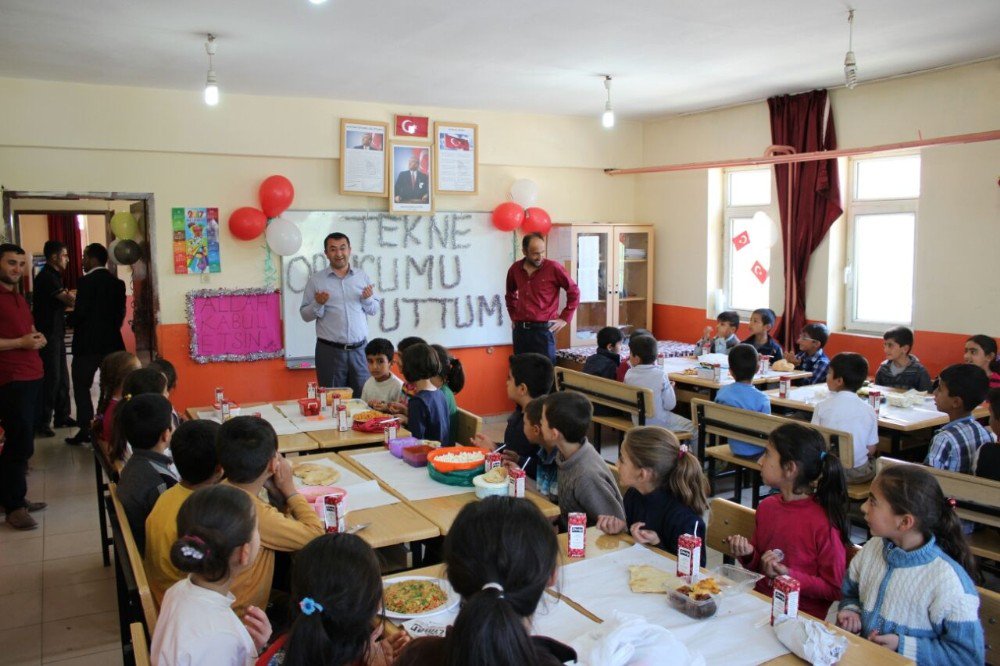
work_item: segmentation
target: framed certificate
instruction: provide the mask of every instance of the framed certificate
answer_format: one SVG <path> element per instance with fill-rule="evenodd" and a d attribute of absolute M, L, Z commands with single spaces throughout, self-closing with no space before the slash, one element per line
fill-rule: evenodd
<path fill-rule="evenodd" d="M 357 120 L 341 119 L 340 140 L 340 194 L 380 197 L 385 197 L 388 193 L 386 173 L 386 138 L 388 130 L 387 123 Z"/>
<path fill-rule="evenodd" d="M 457 194 L 476 194 L 478 190 L 478 126 L 474 124 L 449 122 L 436 122 L 434 126 L 434 175 L 435 191 L 440 193 Z"/>

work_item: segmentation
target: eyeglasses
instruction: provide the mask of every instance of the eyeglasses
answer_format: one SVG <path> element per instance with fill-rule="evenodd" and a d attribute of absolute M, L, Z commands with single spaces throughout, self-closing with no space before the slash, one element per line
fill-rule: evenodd
<path fill-rule="evenodd" d="M 809 337 L 805 334 L 801 334 L 798 338 L 798 340 L 809 342 L 818 342 L 818 341 L 814 339 Z"/>

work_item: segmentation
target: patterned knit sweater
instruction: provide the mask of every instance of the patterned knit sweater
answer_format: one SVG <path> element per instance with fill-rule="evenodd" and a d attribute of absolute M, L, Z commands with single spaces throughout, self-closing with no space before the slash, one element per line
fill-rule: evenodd
<path fill-rule="evenodd" d="M 982 664 L 985 658 L 984 638 L 978 615 L 979 598 L 972 580 L 961 566 L 938 547 L 933 537 L 921 548 L 908 552 L 881 538 L 875 537 L 868 541 L 860 553 L 852 561 L 843 583 L 843 598 L 839 609 L 859 612 L 862 619 L 862 637 L 876 629 L 880 634 L 896 634 L 900 637 L 897 652 L 923 665 L 947 665 L 951 666 Z"/>

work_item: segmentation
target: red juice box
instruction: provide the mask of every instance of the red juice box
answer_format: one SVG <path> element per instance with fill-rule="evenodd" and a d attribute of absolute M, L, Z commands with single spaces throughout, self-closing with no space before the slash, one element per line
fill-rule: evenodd
<path fill-rule="evenodd" d="M 323 511 L 325 527 L 327 533 L 344 533 L 346 529 L 346 511 L 345 494 L 342 492 L 323 496 Z"/>
<path fill-rule="evenodd" d="M 879 416 L 880 411 L 882 394 L 879 390 L 870 389 L 868 395 L 869 403 L 875 412 L 876 416 Z"/>
<path fill-rule="evenodd" d="M 398 437 L 398 420 L 393 420 L 388 422 L 383 431 L 384 435 L 384 440 L 386 444 L 390 441 Z"/>
<path fill-rule="evenodd" d="M 487 472 L 502 465 L 502 454 L 498 452 L 488 452 L 485 456 L 485 467 L 484 471 Z"/>
<path fill-rule="evenodd" d="M 225 422 L 231 418 L 230 405 L 228 401 L 223 400 L 220 404 L 220 421 Z"/>
<path fill-rule="evenodd" d="M 342 403 L 341 397 L 339 393 L 334 392 L 330 394 L 331 398 L 330 397 L 331 410 L 332 416 L 336 418 L 340 407 Z"/>
<path fill-rule="evenodd" d="M 327 397 L 328 387 L 317 387 L 317 397 L 320 403 L 320 407 L 321 409 L 327 406 Z"/>
<path fill-rule="evenodd" d="M 223 387 L 215 387 L 215 403 L 220 405 L 225 402 L 224 391 Z"/>
<path fill-rule="evenodd" d="M 783 375 L 779 379 L 779 397 L 783 399 L 788 398 L 790 392 L 791 386 L 791 377 Z"/>
<path fill-rule="evenodd" d="M 568 546 L 567 555 L 571 558 L 580 558 L 585 557 L 586 539 L 586 529 L 587 517 L 585 513 L 579 512 L 570 512 L 567 517 Z"/>
<path fill-rule="evenodd" d="M 317 394 L 318 384 L 314 381 L 310 381 L 307 385 L 307 398 L 316 398 Z"/>
<path fill-rule="evenodd" d="M 680 577 L 685 576 L 696 576 L 700 568 L 702 539 L 694 534 L 683 534 L 678 539 L 677 548 L 676 575 Z"/>
<path fill-rule="evenodd" d="M 801 584 L 797 580 L 786 575 L 780 575 L 773 580 L 773 589 L 771 619 L 771 625 L 778 618 L 785 615 L 796 616 L 798 612 L 799 597 Z"/>
<path fill-rule="evenodd" d="M 338 427 L 338 431 L 343 432 L 350 430 L 350 424 L 345 404 L 340 404 L 337 409 Z"/>
<path fill-rule="evenodd" d="M 526 474 L 523 469 L 514 468 L 509 471 L 508 478 L 508 496 L 515 497 L 523 498 L 525 495 L 525 480 Z"/>
<path fill-rule="evenodd" d="M 759 372 L 764 373 L 769 372 L 772 358 L 770 355 L 761 355 L 759 358 Z"/>

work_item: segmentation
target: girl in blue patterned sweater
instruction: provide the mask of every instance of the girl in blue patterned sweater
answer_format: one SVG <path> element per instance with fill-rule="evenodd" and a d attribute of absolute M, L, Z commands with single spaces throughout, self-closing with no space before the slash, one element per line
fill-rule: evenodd
<path fill-rule="evenodd" d="M 861 508 L 873 536 L 851 563 L 843 584 L 843 597 L 837 617 L 837 625 L 922 664 L 946 664 L 953 666 L 984 663 L 984 636 L 978 617 L 979 598 L 972 579 L 979 574 L 951 500 L 946 500 L 935 478 L 918 465 L 899 465 L 884 469 L 871 484 L 870 496 Z"/>

